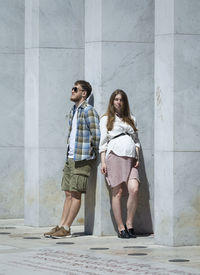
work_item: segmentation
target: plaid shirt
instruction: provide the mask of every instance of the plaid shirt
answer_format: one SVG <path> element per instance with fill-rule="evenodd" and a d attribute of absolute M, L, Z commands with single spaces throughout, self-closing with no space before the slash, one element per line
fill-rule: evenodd
<path fill-rule="evenodd" d="M 77 127 L 75 143 L 74 154 L 74 160 L 77 161 L 88 159 L 94 159 L 98 150 L 100 138 L 99 116 L 98 115 L 95 109 L 85 101 L 78 107 L 77 120 Z M 74 105 L 70 112 L 69 117 L 69 131 L 67 141 L 68 145 L 68 149 L 69 149 L 69 140 L 71 132 L 72 126 L 72 122 L 76 107 L 75 105 Z M 67 151 L 67 157 L 68 155 L 68 150 Z"/>

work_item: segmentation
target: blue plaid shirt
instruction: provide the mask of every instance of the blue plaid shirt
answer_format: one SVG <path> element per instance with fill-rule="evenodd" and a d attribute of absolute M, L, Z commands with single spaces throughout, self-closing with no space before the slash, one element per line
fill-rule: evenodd
<path fill-rule="evenodd" d="M 100 138 L 100 134 L 99 117 L 95 109 L 85 101 L 78 107 L 77 120 L 77 127 L 75 143 L 74 154 L 74 160 L 77 161 L 88 159 L 94 159 L 98 150 Z M 68 149 L 69 149 L 69 140 L 71 132 L 72 126 L 72 122 L 73 118 L 76 108 L 75 104 L 70 112 L 69 117 L 69 131 L 67 141 L 68 145 Z M 68 155 L 68 150 L 67 151 L 67 157 Z"/>

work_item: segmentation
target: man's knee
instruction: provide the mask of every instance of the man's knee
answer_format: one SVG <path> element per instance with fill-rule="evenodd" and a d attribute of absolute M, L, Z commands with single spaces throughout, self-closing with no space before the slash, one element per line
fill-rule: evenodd
<path fill-rule="evenodd" d="M 72 199 L 72 192 L 70 191 L 65 191 L 66 200 L 67 199 Z"/>

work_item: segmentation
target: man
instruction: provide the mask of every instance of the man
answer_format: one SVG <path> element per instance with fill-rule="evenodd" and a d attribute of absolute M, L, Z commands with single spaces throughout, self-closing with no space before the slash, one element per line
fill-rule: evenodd
<path fill-rule="evenodd" d="M 60 224 L 53 228 L 50 232 L 44 233 L 44 237 L 61 238 L 71 236 L 70 227 L 79 211 L 81 204 L 81 194 L 86 192 L 88 180 L 93 162 L 98 151 L 100 137 L 99 120 L 99 116 L 93 107 L 87 103 L 86 99 L 90 96 L 92 89 L 90 83 L 83 80 L 79 80 L 75 82 L 72 92 L 70 100 L 74 102 L 75 104 L 70 112 L 69 119 L 69 127 L 67 157 L 66 163 L 63 171 L 64 171 L 61 185 L 64 192 L 65 190 L 65 200 Z"/>

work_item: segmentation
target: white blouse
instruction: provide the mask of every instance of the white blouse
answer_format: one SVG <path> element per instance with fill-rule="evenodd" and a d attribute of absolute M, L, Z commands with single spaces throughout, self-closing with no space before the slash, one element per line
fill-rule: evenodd
<path fill-rule="evenodd" d="M 137 133 L 134 130 L 129 124 L 123 121 L 117 116 L 115 116 L 115 121 L 113 125 L 113 129 L 110 131 L 108 131 L 106 126 L 107 122 L 107 116 L 103 116 L 100 120 L 100 128 L 101 134 L 99 150 L 100 153 L 106 151 L 106 158 L 111 151 L 117 155 L 120 156 L 134 157 L 136 156 L 136 152 L 135 147 L 136 147 L 140 148 L 140 144 Z M 127 133 L 130 135 L 123 135 L 116 138 L 113 138 L 116 136 L 122 133 Z M 136 121 L 135 117 L 131 116 L 134 121 L 136 127 Z"/>

